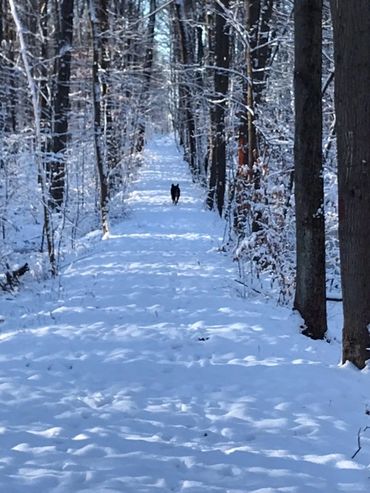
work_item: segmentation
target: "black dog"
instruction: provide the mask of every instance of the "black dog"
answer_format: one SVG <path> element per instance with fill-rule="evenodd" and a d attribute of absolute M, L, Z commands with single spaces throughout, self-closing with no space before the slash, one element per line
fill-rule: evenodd
<path fill-rule="evenodd" d="M 177 205 L 178 202 L 180 197 L 180 189 L 179 184 L 176 185 L 172 184 L 171 187 L 171 195 L 172 201 L 174 205 Z"/>

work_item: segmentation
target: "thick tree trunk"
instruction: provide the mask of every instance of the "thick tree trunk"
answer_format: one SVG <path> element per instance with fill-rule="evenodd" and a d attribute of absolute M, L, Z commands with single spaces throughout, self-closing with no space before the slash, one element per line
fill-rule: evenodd
<path fill-rule="evenodd" d="M 322 0 L 295 0 L 295 58 L 294 81 L 295 103 L 295 145 L 294 149 L 295 169 L 296 233 L 296 256 L 297 260 L 296 285 L 294 308 L 299 311 L 305 323 L 304 334 L 314 339 L 324 338 L 327 326 L 326 321 L 325 255 L 325 232 L 323 202 L 322 137 L 321 64 L 322 46 L 321 21 L 322 17 Z"/>
<path fill-rule="evenodd" d="M 69 90 L 70 86 L 71 59 L 73 28 L 73 0 L 62 0 L 60 7 L 60 30 L 58 34 L 58 51 L 55 63 L 54 72 L 57 78 L 56 83 L 56 92 L 53 98 L 53 122 L 51 147 L 52 157 L 50 165 L 51 176 L 50 193 L 53 203 L 58 209 L 62 206 L 64 198 L 65 180 L 66 152 L 68 133 Z"/>
<path fill-rule="evenodd" d="M 343 340 L 343 362 L 350 361 L 359 368 L 363 368 L 370 357 L 370 230 L 370 149 L 369 140 L 370 118 L 370 4 L 368 0 L 358 0 L 351 2 L 347 0 L 331 0 L 331 7 L 334 31 L 335 73 L 335 99 L 338 161 L 339 231 L 340 254 L 344 317 Z"/>

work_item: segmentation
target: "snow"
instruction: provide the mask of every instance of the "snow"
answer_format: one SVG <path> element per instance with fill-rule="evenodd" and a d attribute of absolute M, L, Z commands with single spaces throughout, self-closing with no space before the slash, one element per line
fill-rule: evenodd
<path fill-rule="evenodd" d="M 23 289 L 17 296 L 3 295 L 0 300 L 0 491 L 8 493 L 116 493 L 259 493 L 370 492 L 369 466 L 370 456 L 369 378 L 366 370 L 359 372 L 350 365 L 340 366 L 340 320 L 338 303 L 329 307 L 330 343 L 311 340 L 299 334 L 300 319 L 287 308 L 277 307 L 272 300 L 240 296 L 235 267 L 229 255 L 219 251 L 224 225 L 215 213 L 204 210 L 201 192 L 193 182 L 171 138 L 163 137 L 149 145 L 138 179 L 131 186 L 126 219 L 112 227 L 109 239 L 100 242 L 92 234 L 84 252 L 68 261 L 59 278 L 38 284 L 24 281 Z M 178 206 L 172 206 L 169 190 L 172 182 L 180 182 L 181 198 Z M 358 448 L 358 432 L 362 449 L 351 459 Z"/>

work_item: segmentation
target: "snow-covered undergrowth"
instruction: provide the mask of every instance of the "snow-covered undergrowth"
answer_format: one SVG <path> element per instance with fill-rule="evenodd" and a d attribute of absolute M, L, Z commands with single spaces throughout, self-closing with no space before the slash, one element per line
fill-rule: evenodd
<path fill-rule="evenodd" d="M 0 299 L 1 320 L 0 347 L 0 491 L 6 493 L 157 493 L 257 493 L 369 492 L 370 430 L 363 429 L 370 423 L 369 373 L 340 366 L 340 323 L 338 305 L 330 308 L 331 343 L 312 341 L 298 334 L 299 319 L 286 308 L 279 308 L 257 297 L 244 299 L 238 295 L 235 266 L 228 256 L 219 252 L 224 223 L 214 214 L 204 210 L 201 194 L 192 181 L 171 139 L 162 138 L 150 145 L 138 180 L 131 185 L 128 217 L 114 227 L 110 240 L 97 242 L 68 264 L 57 281 L 28 285 L 15 297 L 4 293 Z M 171 182 L 180 183 L 182 194 L 178 207 L 171 205 L 169 191 Z M 361 450 L 351 459 L 358 447 L 358 430 Z"/>

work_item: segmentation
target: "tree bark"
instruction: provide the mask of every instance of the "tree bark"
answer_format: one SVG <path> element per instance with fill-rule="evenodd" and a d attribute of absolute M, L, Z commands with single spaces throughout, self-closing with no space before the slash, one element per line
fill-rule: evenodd
<path fill-rule="evenodd" d="M 261 103 L 264 92 L 266 75 L 265 70 L 268 64 L 270 53 L 270 48 L 267 42 L 269 38 L 269 24 L 271 19 L 273 0 L 245 0 L 245 13 L 246 29 L 248 36 L 248 45 L 245 49 L 246 80 L 243 86 L 243 100 L 245 107 L 241 113 L 238 140 L 238 162 L 236 192 L 236 198 L 237 206 L 234 227 L 242 237 L 245 229 L 247 216 L 251 214 L 252 232 L 258 232 L 261 228 L 261 212 L 251 205 L 252 201 L 256 202 L 258 195 L 251 191 L 260 189 L 260 172 L 257 165 L 259 154 L 257 132 L 255 123 L 256 103 Z"/>
<path fill-rule="evenodd" d="M 55 62 L 54 73 L 56 76 L 56 88 L 52 103 L 53 105 L 53 123 L 51 148 L 52 156 L 50 166 L 51 176 L 50 193 L 53 205 L 60 209 L 64 199 L 65 179 L 66 153 L 68 133 L 69 92 L 70 84 L 71 60 L 73 28 L 73 0 L 62 0 L 60 7 L 60 15 L 57 47 L 58 51 Z"/>
<path fill-rule="evenodd" d="M 208 198 L 208 206 L 213 208 L 213 194 L 212 190 L 215 189 L 215 193 L 217 209 L 221 217 L 223 212 L 226 183 L 226 143 L 225 118 L 229 77 L 227 71 L 230 63 L 229 42 L 229 35 L 226 28 L 226 13 L 229 6 L 229 0 L 222 0 L 216 7 L 215 47 L 214 97 L 212 102 L 213 106 L 211 111 L 212 131 L 212 138 L 210 164 L 211 168 L 209 189 L 211 193 Z"/>
<path fill-rule="evenodd" d="M 241 115 L 241 123 L 239 133 L 238 161 L 240 166 L 248 165 L 248 177 L 249 181 L 253 181 L 257 177 L 253 177 L 253 168 L 255 160 L 258 158 L 258 151 L 257 134 L 255 126 L 255 106 L 262 102 L 265 91 L 267 74 L 266 71 L 271 53 L 271 48 L 269 43 L 270 35 L 270 23 L 272 14 L 273 0 L 245 0 L 245 5 L 246 27 L 248 35 L 248 46 L 246 49 L 246 70 L 247 80 L 244 86 L 244 101 L 246 108 Z"/>
<path fill-rule="evenodd" d="M 1 51 L 3 55 L 0 60 L 1 79 L 0 102 L 2 109 L 0 116 L 0 132 L 10 133 L 17 131 L 17 106 L 18 100 L 17 96 L 18 82 L 17 70 L 15 67 L 15 61 L 17 58 L 15 47 L 16 33 L 12 22 L 8 4 L 8 0 L 1 0 L 0 5 L 0 41 Z"/>
<path fill-rule="evenodd" d="M 118 149 L 117 126 L 114 121 L 114 105 L 112 93 L 112 79 L 111 72 L 114 67 L 114 61 L 112 61 L 112 44 L 111 29 L 109 15 L 109 4 L 108 0 L 100 0 L 98 11 L 101 33 L 101 42 L 100 65 L 101 70 L 102 112 L 102 118 L 105 123 L 104 128 L 104 143 L 108 174 L 110 175 L 109 185 L 110 190 L 114 190 L 116 184 L 115 181 L 117 177 L 114 172 L 119 160 Z"/>
<path fill-rule="evenodd" d="M 180 64 L 182 65 L 183 73 L 181 75 L 179 91 L 180 101 L 180 111 L 183 111 L 183 116 L 180 115 L 184 131 L 183 136 L 183 140 L 185 147 L 185 156 L 189 163 L 192 174 L 195 176 L 199 173 L 196 167 L 196 147 L 195 124 L 195 118 L 192 109 L 192 92 L 190 86 L 190 80 L 187 72 L 194 62 L 189 44 L 185 26 L 184 11 L 184 6 L 179 3 L 174 3 L 175 21 L 175 27 L 177 34 L 179 46 L 178 52 Z"/>
<path fill-rule="evenodd" d="M 41 194 L 44 214 L 44 219 L 43 230 L 46 236 L 48 249 L 48 254 L 51 268 L 51 272 L 54 277 L 57 273 L 57 267 L 54 240 L 54 233 L 52 225 L 52 217 L 48 205 L 48 191 L 46 185 L 42 168 L 42 159 L 41 124 L 39 106 L 38 93 L 35 81 L 32 75 L 31 65 L 28 56 L 28 47 L 25 41 L 24 34 L 25 29 L 20 20 L 14 0 L 9 0 L 9 4 L 20 44 L 20 51 L 23 61 L 29 88 L 31 94 L 35 132 L 35 146 L 36 150 L 35 157 L 37 164 L 38 172 L 40 179 Z"/>
<path fill-rule="evenodd" d="M 250 42 L 251 42 L 253 61 L 253 84 L 254 100 L 257 105 L 263 102 L 266 89 L 266 81 L 268 74 L 267 70 L 271 54 L 271 46 L 272 30 L 270 25 L 273 9 L 274 0 L 253 0 L 256 11 L 254 15 L 253 14 L 255 24 L 252 29 Z"/>
<path fill-rule="evenodd" d="M 370 4 L 368 0 L 357 0 L 353 3 L 346 0 L 331 0 L 331 8 L 334 31 L 335 78 L 335 100 L 338 162 L 339 230 L 339 235 L 343 304 L 344 317 L 343 340 L 343 362 L 350 361 L 359 368 L 363 368 L 370 357 L 370 219 L 370 149 L 369 140 L 370 118 Z"/>
<path fill-rule="evenodd" d="M 101 27 L 99 21 L 101 18 L 98 11 L 101 7 L 101 5 L 96 6 L 95 0 L 90 0 L 90 7 L 89 12 L 91 25 L 93 52 L 92 81 L 93 85 L 92 93 L 93 99 L 94 129 L 94 142 L 96 162 L 100 188 L 100 204 L 101 223 L 103 236 L 109 235 L 109 197 L 108 174 L 107 166 L 103 158 L 103 131 L 101 106 L 102 102 L 102 82 L 99 76 L 99 70 L 102 50 L 101 41 Z"/>
<path fill-rule="evenodd" d="M 147 107 L 147 104 L 145 104 L 148 100 L 151 83 L 154 54 L 154 36 L 157 4 L 156 0 L 150 0 L 150 15 L 147 30 L 147 45 L 143 70 L 143 76 L 144 80 L 140 99 L 141 103 L 139 107 L 139 113 L 138 135 L 136 143 L 136 151 L 141 152 L 144 148 L 146 124 L 145 123 L 145 115 Z"/>
<path fill-rule="evenodd" d="M 42 138 L 42 151 L 44 163 L 43 165 L 45 170 L 49 169 L 48 156 L 50 145 L 51 105 L 50 92 L 50 82 L 48 79 L 48 68 L 46 62 L 48 58 L 48 45 L 49 41 L 48 34 L 48 20 L 49 16 L 48 11 L 48 6 L 49 0 L 40 0 L 39 9 L 39 21 L 42 37 L 41 41 L 40 54 L 43 63 L 41 63 L 39 76 L 40 80 L 40 118 Z"/>
<path fill-rule="evenodd" d="M 296 234 L 296 287 L 294 307 L 301 315 L 305 323 L 304 334 L 314 339 L 323 339 L 327 330 L 326 319 L 325 252 L 325 231 L 323 201 L 322 138 L 322 102 L 321 98 L 322 52 L 322 34 L 321 30 L 322 8 L 322 0 L 296 0 L 294 13 L 295 29 L 295 58 L 294 81 L 295 105 L 295 144 L 294 148 L 295 170 Z"/>

